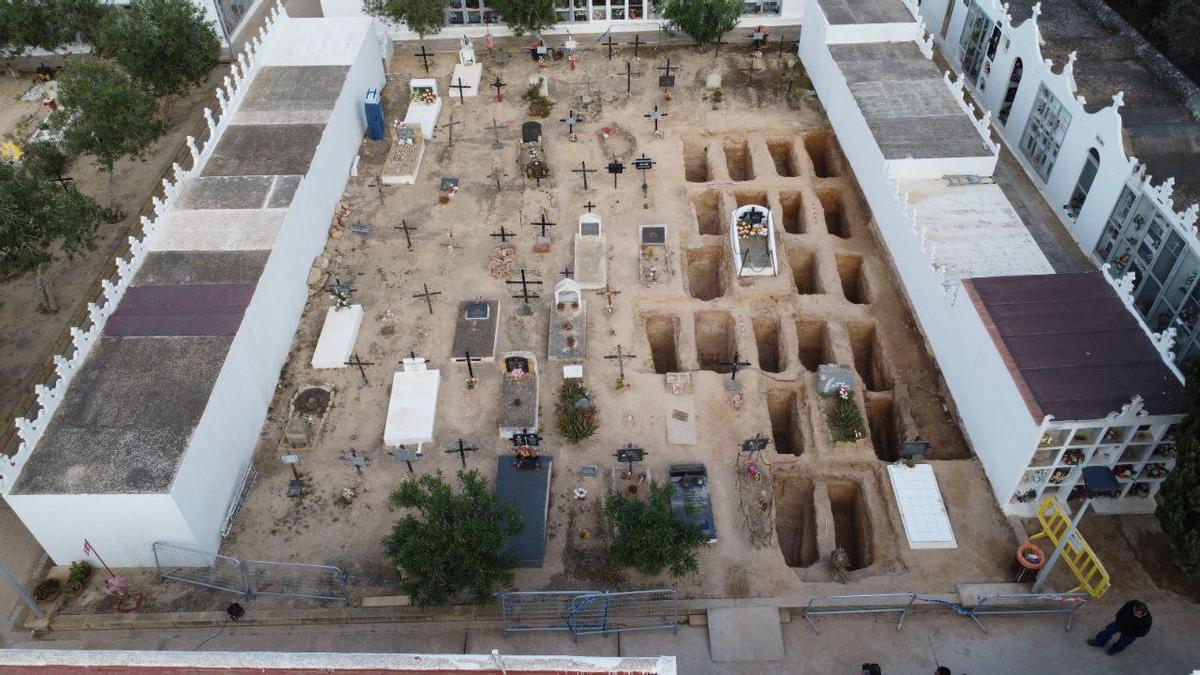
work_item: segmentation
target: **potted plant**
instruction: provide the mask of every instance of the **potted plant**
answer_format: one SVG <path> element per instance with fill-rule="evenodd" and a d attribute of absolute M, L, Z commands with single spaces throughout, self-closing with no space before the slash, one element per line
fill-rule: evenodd
<path fill-rule="evenodd" d="M 62 587 L 62 592 L 68 596 L 73 596 L 79 594 L 92 574 L 94 569 L 91 564 L 86 561 L 77 561 L 70 565 L 67 581 Z"/>
<path fill-rule="evenodd" d="M 56 579 L 45 579 L 38 584 L 34 589 L 32 594 L 35 599 L 40 602 L 49 602 L 54 600 L 60 593 L 62 589 L 62 585 L 60 581 Z"/>

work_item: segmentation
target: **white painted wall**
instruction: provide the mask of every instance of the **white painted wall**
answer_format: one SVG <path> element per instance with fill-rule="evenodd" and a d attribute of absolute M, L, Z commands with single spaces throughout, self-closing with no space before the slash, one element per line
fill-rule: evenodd
<path fill-rule="evenodd" d="M 1007 503 L 1038 441 L 1040 420 L 1035 423 L 974 308 L 960 283 L 946 282 L 921 244 L 919 221 L 907 205 L 866 122 L 824 40 L 827 25 L 816 0 L 809 0 L 799 52 L 873 215 L 917 319 L 953 397 L 967 437 L 985 469 L 1000 504 Z M 963 166 L 948 160 L 945 166 L 946 174 L 963 174 Z"/>
<path fill-rule="evenodd" d="M 81 494 L 77 495 L 6 495 L 6 501 L 56 565 L 65 565 L 85 558 L 82 548 L 84 539 L 88 539 L 109 565 L 119 567 L 142 567 L 155 565 L 150 542 L 166 540 L 189 546 L 198 546 L 200 542 L 170 496 L 166 494 L 141 495 L 137 494 L 109 495 Z"/>

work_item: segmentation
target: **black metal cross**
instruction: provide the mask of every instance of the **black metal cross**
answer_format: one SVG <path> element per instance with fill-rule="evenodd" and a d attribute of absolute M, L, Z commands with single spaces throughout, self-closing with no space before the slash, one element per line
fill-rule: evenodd
<path fill-rule="evenodd" d="M 639 48 L 642 43 L 640 39 L 640 34 L 635 34 L 635 39 L 631 42 L 626 44 L 631 44 L 634 48 L 634 55 L 635 59 L 639 57 Z"/>
<path fill-rule="evenodd" d="M 429 57 L 434 54 L 427 52 L 424 44 L 422 42 L 421 47 L 421 52 L 413 55 L 422 57 L 422 59 L 425 72 L 427 75 L 429 72 Z"/>
<path fill-rule="evenodd" d="M 588 214 L 592 212 L 592 209 L 596 207 L 595 203 L 594 205 L 590 200 L 583 206 L 587 209 Z"/>
<path fill-rule="evenodd" d="M 642 153 L 639 157 L 634 159 L 633 162 L 634 167 L 642 173 L 642 188 L 644 192 L 647 187 L 647 172 L 652 169 L 655 164 L 655 161 Z"/>
<path fill-rule="evenodd" d="M 474 378 L 473 369 L 472 363 L 481 361 L 481 359 L 474 357 L 470 355 L 469 351 L 464 351 L 464 361 L 467 365 L 469 377 L 473 379 Z"/>
<path fill-rule="evenodd" d="M 665 65 L 657 67 L 658 70 L 663 71 L 664 74 L 659 78 L 659 84 L 660 88 L 674 88 L 674 77 L 672 73 L 673 70 L 679 70 L 680 66 L 672 66 L 670 58 L 667 58 Z"/>
<path fill-rule="evenodd" d="M 573 278 L 573 271 L 570 266 L 566 266 L 560 273 L 564 278 Z"/>
<path fill-rule="evenodd" d="M 560 122 L 564 123 L 568 125 L 568 130 L 569 134 L 574 134 L 574 125 L 581 121 L 576 117 L 573 109 L 571 109 L 567 117 L 560 119 Z"/>
<path fill-rule="evenodd" d="M 452 111 L 449 116 L 449 122 L 441 126 L 448 130 L 448 145 L 453 147 L 453 128 L 462 122 L 454 122 L 454 116 Z"/>
<path fill-rule="evenodd" d="M 492 145 L 492 149 L 502 149 L 504 145 L 500 142 L 498 133 L 500 129 L 507 128 L 507 125 L 499 124 L 494 117 L 489 128 L 493 131 L 494 136 L 494 140 Z"/>
<path fill-rule="evenodd" d="M 412 297 L 417 298 L 423 298 L 426 300 L 430 315 L 433 315 L 432 302 L 432 296 L 441 294 L 441 291 L 429 291 L 427 284 L 423 284 L 423 293 L 414 294 Z"/>
<path fill-rule="evenodd" d="M 461 77 L 457 79 L 457 83 L 449 85 L 449 88 L 458 90 L 461 104 L 465 104 L 465 90 L 472 89 L 470 85 L 463 84 Z"/>
<path fill-rule="evenodd" d="M 74 179 L 69 177 L 64 177 L 56 167 L 55 172 L 56 177 L 53 179 L 61 185 L 65 192 L 69 192 L 68 183 L 74 181 Z"/>
<path fill-rule="evenodd" d="M 613 177 L 614 189 L 618 188 L 618 175 L 623 173 L 624 165 L 618 160 L 615 159 L 607 165 L 606 169 Z"/>
<path fill-rule="evenodd" d="M 627 443 L 626 445 L 618 449 L 614 456 L 619 462 L 628 464 L 628 473 L 632 476 L 634 463 L 643 461 L 645 457 L 648 453 L 642 448 L 631 443 Z"/>
<path fill-rule="evenodd" d="M 625 74 L 627 82 L 626 94 L 631 94 L 631 90 L 632 76 L 641 74 L 641 71 L 633 71 L 632 68 L 631 63 L 627 61 L 626 64 L 626 70 Z"/>
<path fill-rule="evenodd" d="M 661 119 L 666 117 L 668 113 L 660 111 L 658 105 L 656 104 L 652 112 L 644 114 L 644 117 L 651 119 L 654 124 L 654 130 L 657 134 L 659 130 L 659 123 Z"/>
<path fill-rule="evenodd" d="M 490 86 L 496 89 L 495 101 L 499 102 L 503 102 L 503 94 L 502 89 L 507 86 L 507 83 L 503 82 L 498 75 L 491 84 Z"/>
<path fill-rule="evenodd" d="M 730 362 L 722 362 L 717 365 L 727 366 L 731 368 L 731 380 L 736 380 L 736 376 L 740 369 L 751 367 L 751 363 L 744 361 L 740 361 L 740 353 L 735 351 L 734 356 Z"/>
<path fill-rule="evenodd" d="M 541 237 L 547 237 L 546 228 L 555 226 L 557 223 L 547 221 L 545 212 L 543 210 L 538 221 L 531 222 L 530 224 L 541 228 Z"/>
<path fill-rule="evenodd" d="M 363 361 L 357 354 L 354 354 L 351 359 L 345 362 L 345 365 L 351 366 L 355 366 L 359 369 L 364 385 L 368 385 L 369 383 L 365 370 L 365 366 L 370 365 L 375 365 L 375 363 Z"/>
<path fill-rule="evenodd" d="M 581 161 L 581 168 L 579 169 L 572 170 L 572 172 L 579 173 L 583 176 L 583 187 L 585 191 L 588 190 L 588 174 L 597 172 L 595 169 L 587 169 L 585 161 Z"/>
<path fill-rule="evenodd" d="M 611 33 L 608 36 L 607 40 L 604 44 L 608 47 L 608 60 L 612 61 L 611 60 L 613 56 L 613 48 L 614 44 Z"/>
<path fill-rule="evenodd" d="M 625 380 L 624 365 L 625 361 L 636 357 L 636 355 L 630 354 L 623 352 L 623 347 L 619 343 L 615 354 L 607 355 L 603 358 L 616 360 L 618 362 L 619 370 L 619 376 L 621 380 Z"/>
<path fill-rule="evenodd" d="M 780 35 L 779 48 L 778 55 L 781 59 L 783 57 L 788 43 L 786 36 Z"/>
<path fill-rule="evenodd" d="M 541 296 L 536 293 L 531 293 L 528 288 L 529 285 L 542 285 L 541 281 L 527 278 L 527 270 L 523 268 L 520 271 L 520 281 L 512 280 L 505 282 L 509 285 L 521 285 L 521 293 L 511 296 L 516 299 L 522 299 L 527 306 L 530 299 L 536 299 Z"/>
<path fill-rule="evenodd" d="M 407 247 L 409 251 L 414 250 L 411 241 L 410 233 L 418 229 L 417 227 L 408 225 L 405 219 L 402 219 L 402 226 L 394 226 L 394 229 L 403 231 L 406 239 Z"/>
<path fill-rule="evenodd" d="M 474 452 L 478 451 L 478 448 L 470 447 L 465 447 L 461 437 L 458 441 L 458 447 L 445 450 L 445 454 L 459 454 L 463 469 L 466 468 L 465 454 L 468 452 Z"/>
<path fill-rule="evenodd" d="M 507 231 L 502 224 L 498 232 L 492 233 L 489 235 L 492 237 L 498 237 L 502 239 L 502 243 L 506 243 L 509 237 L 515 237 L 516 233 Z"/>

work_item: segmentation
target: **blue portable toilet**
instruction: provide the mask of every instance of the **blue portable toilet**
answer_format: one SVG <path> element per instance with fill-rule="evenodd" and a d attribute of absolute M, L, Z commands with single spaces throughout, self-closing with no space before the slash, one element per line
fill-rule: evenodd
<path fill-rule="evenodd" d="M 368 131 L 369 135 L 372 140 L 382 140 L 384 133 L 384 120 L 380 94 L 378 89 L 371 89 L 366 92 L 364 99 L 364 108 Z"/>

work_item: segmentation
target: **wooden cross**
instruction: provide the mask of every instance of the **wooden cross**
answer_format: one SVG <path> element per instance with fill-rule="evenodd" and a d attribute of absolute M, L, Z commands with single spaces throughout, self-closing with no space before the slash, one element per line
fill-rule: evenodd
<path fill-rule="evenodd" d="M 573 278 L 573 271 L 570 266 L 566 266 L 560 273 L 564 278 Z"/>
<path fill-rule="evenodd" d="M 55 172 L 56 177 L 53 179 L 61 185 L 65 192 L 69 192 L 68 183 L 73 181 L 75 179 L 68 177 L 64 177 L 56 167 Z"/>
<path fill-rule="evenodd" d="M 634 55 L 635 59 L 639 58 L 639 48 L 642 43 L 640 39 L 640 34 L 635 34 L 635 39 L 631 42 L 626 44 L 631 44 L 634 48 Z"/>
<path fill-rule="evenodd" d="M 500 129 L 507 128 L 507 125 L 499 124 L 495 118 L 493 118 L 490 127 L 494 135 L 494 140 L 492 145 L 492 149 L 502 149 L 504 145 L 500 142 L 498 133 Z"/>
<path fill-rule="evenodd" d="M 368 385 L 369 383 L 364 367 L 368 365 L 375 365 L 375 363 L 363 361 L 357 354 L 354 354 L 351 359 L 345 362 L 345 365 L 350 366 L 355 366 L 359 369 L 364 385 Z"/>
<path fill-rule="evenodd" d="M 463 469 L 466 468 L 465 454 L 468 452 L 475 452 L 479 449 L 472 447 L 465 447 L 461 437 L 458 441 L 458 447 L 445 450 L 445 454 L 459 454 Z"/>
<path fill-rule="evenodd" d="M 462 123 L 454 121 L 454 116 L 452 111 L 449 116 L 449 122 L 441 126 L 448 129 L 448 145 L 453 147 L 453 127 Z"/>
<path fill-rule="evenodd" d="M 458 90 L 460 98 L 460 104 L 465 104 L 465 90 L 470 89 L 470 85 L 463 84 L 461 77 L 457 79 L 457 83 L 449 85 L 449 88 Z"/>
<path fill-rule="evenodd" d="M 585 191 L 588 190 L 588 174 L 596 172 L 596 169 L 587 169 L 585 161 L 581 161 L 581 168 L 579 169 L 572 170 L 572 172 L 579 173 L 583 176 L 583 187 Z"/>
<path fill-rule="evenodd" d="M 665 89 L 674 87 L 674 77 L 671 70 L 679 70 L 680 66 L 672 66 L 670 58 L 667 58 L 665 65 L 657 67 L 657 69 L 665 72 L 659 79 L 659 87 Z"/>
<path fill-rule="evenodd" d="M 651 119 L 654 124 L 654 130 L 657 134 L 659 130 L 659 123 L 661 119 L 666 117 L 668 113 L 660 111 L 658 105 L 656 104 L 653 111 L 644 115 L 644 117 Z"/>
<path fill-rule="evenodd" d="M 402 219 L 402 226 L 394 226 L 394 229 L 403 231 L 405 236 L 408 250 L 412 252 L 413 248 L 411 241 L 410 233 L 420 228 L 408 225 L 405 219 Z"/>
<path fill-rule="evenodd" d="M 624 165 L 619 161 L 615 159 L 607 165 L 606 170 L 613 176 L 614 188 L 615 190 L 618 186 L 618 176 L 624 171 Z"/>
<path fill-rule="evenodd" d="M 596 207 L 595 203 L 594 205 L 590 200 L 583 206 L 587 209 L 588 214 L 592 212 L 592 209 Z"/>
<path fill-rule="evenodd" d="M 503 172 L 499 165 L 494 165 L 493 169 L 489 175 L 494 179 L 497 193 L 502 192 L 501 178 L 507 175 L 503 173 Z"/>
<path fill-rule="evenodd" d="M 527 306 L 530 299 L 535 299 L 541 296 L 530 292 L 528 288 L 529 284 L 538 285 L 543 283 L 539 280 L 532 280 L 527 278 L 527 270 L 523 268 L 520 271 L 521 277 L 519 281 L 513 280 L 505 282 L 511 285 L 520 285 L 522 290 L 520 294 L 516 294 L 511 297 L 518 299 L 522 299 Z"/>
<path fill-rule="evenodd" d="M 492 233 L 488 236 L 501 238 L 503 244 L 507 242 L 507 238 L 516 236 L 516 233 L 507 231 L 502 224 L 498 232 Z"/>
<path fill-rule="evenodd" d="M 606 284 L 603 288 L 598 290 L 597 292 L 606 298 L 606 305 L 607 313 L 614 313 L 613 300 L 615 296 L 620 294 L 620 291 L 613 289 L 610 285 Z"/>
<path fill-rule="evenodd" d="M 501 103 L 504 99 L 502 88 L 507 86 L 507 83 L 503 82 L 499 76 L 496 76 L 490 86 L 496 89 L 495 100 Z"/>
<path fill-rule="evenodd" d="M 547 236 L 546 232 L 546 228 L 555 226 L 556 223 L 547 221 L 544 210 L 541 214 L 539 221 L 533 222 L 530 224 L 541 228 L 541 235 L 543 238 Z"/>
<path fill-rule="evenodd" d="M 750 367 L 751 363 L 744 361 L 740 361 L 740 353 L 735 351 L 735 354 L 733 358 L 730 362 L 722 362 L 717 365 L 727 366 L 731 368 L 731 380 L 736 380 L 736 376 L 740 369 Z"/>
<path fill-rule="evenodd" d="M 626 64 L 626 70 L 625 74 L 627 82 L 627 86 L 626 93 L 631 95 L 631 90 L 632 76 L 641 74 L 641 71 L 633 71 L 632 68 L 631 63 L 627 61 Z"/>
<path fill-rule="evenodd" d="M 413 55 L 422 57 L 423 65 L 426 74 L 430 73 L 429 72 L 429 57 L 434 54 L 427 52 L 424 44 L 422 42 L 421 47 L 421 52 Z"/>
<path fill-rule="evenodd" d="M 441 294 L 441 291 L 429 291 L 427 284 L 423 284 L 423 293 L 414 294 L 412 298 L 424 298 L 426 301 L 430 315 L 433 315 L 432 302 L 432 296 Z"/>
<path fill-rule="evenodd" d="M 623 352 L 623 347 L 619 343 L 615 354 L 607 355 L 603 358 L 615 360 L 618 362 L 619 370 L 619 376 L 621 380 L 625 380 L 624 365 L 625 361 L 633 358 L 637 358 L 636 355 L 630 354 Z"/>
<path fill-rule="evenodd" d="M 568 130 L 569 134 L 574 134 L 574 125 L 580 121 L 575 115 L 573 109 L 571 109 L 567 117 L 560 119 L 560 122 L 564 123 L 568 125 Z"/>
<path fill-rule="evenodd" d="M 474 357 L 470 355 L 469 351 L 464 351 L 464 361 L 467 365 L 469 377 L 473 379 L 474 378 L 473 369 L 472 363 L 481 361 L 481 359 Z"/>
<path fill-rule="evenodd" d="M 373 187 L 376 187 L 379 198 L 382 205 L 385 201 L 384 190 L 384 184 L 381 175 L 375 175 L 375 181 Z"/>
<path fill-rule="evenodd" d="M 786 36 L 780 35 L 779 48 L 778 55 L 781 59 L 783 57 L 788 43 Z"/>
<path fill-rule="evenodd" d="M 608 60 L 612 61 L 613 53 L 613 48 L 614 44 L 611 33 L 608 36 L 607 40 L 604 44 L 608 47 Z"/>

